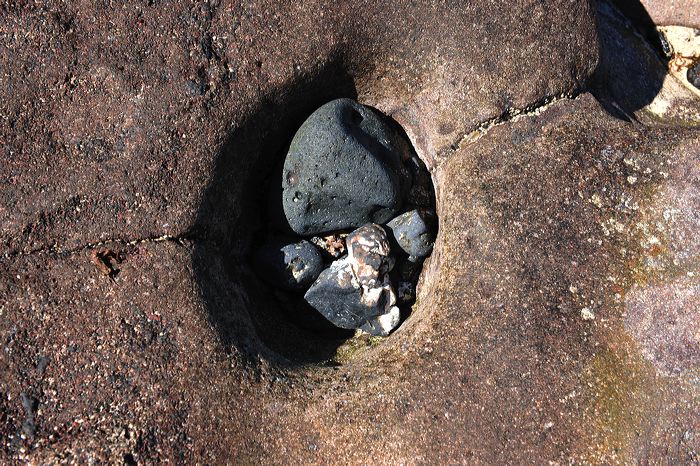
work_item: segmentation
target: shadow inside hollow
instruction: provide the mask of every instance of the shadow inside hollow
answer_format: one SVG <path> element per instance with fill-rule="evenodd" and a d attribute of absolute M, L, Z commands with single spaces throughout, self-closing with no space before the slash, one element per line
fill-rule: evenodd
<path fill-rule="evenodd" d="M 651 103 L 660 91 L 666 75 L 660 40 L 652 21 L 645 9 L 638 0 L 619 0 L 611 2 L 604 0 L 596 0 L 596 19 L 599 41 L 599 62 L 590 82 L 591 92 L 610 115 L 629 121 L 634 120 L 634 112 Z"/>
<path fill-rule="evenodd" d="M 338 348 L 353 332 L 338 330 L 307 305 L 301 296 L 281 295 L 259 280 L 250 267 L 251 247 L 265 239 L 265 207 L 267 203 L 269 178 L 283 159 L 293 135 L 301 124 L 316 108 L 335 98 L 346 97 L 355 99 L 357 95 L 352 77 L 347 73 L 339 56 L 311 76 L 300 76 L 274 94 L 263 99 L 248 119 L 234 130 L 218 157 L 210 184 L 206 190 L 197 215 L 196 228 L 202 240 L 196 242 L 193 253 L 193 268 L 211 321 L 225 346 L 234 346 L 253 361 L 260 357 L 276 359 L 279 364 L 295 364 L 318 363 L 329 360 Z"/>

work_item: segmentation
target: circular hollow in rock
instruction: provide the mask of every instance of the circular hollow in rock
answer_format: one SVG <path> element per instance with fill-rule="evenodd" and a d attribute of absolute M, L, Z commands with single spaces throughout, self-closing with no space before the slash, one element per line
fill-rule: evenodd
<path fill-rule="evenodd" d="M 340 97 L 357 98 L 353 82 L 342 70 L 331 65 L 313 80 L 288 87 L 262 104 L 248 121 L 231 134 L 217 161 L 210 184 L 200 206 L 198 222 L 205 240 L 196 242 L 193 254 L 193 265 L 210 320 L 224 345 L 234 346 L 251 360 L 262 358 L 282 366 L 311 365 L 331 365 L 348 362 L 347 352 L 342 350 L 355 335 L 355 331 L 337 328 L 304 301 L 304 295 L 277 289 L 257 276 L 252 266 L 255 249 L 272 237 L 279 237 L 290 232 L 271 231 L 271 217 L 279 206 L 269 205 L 282 185 L 272 180 L 282 180 L 281 168 L 294 134 L 306 118 L 321 105 Z M 435 210 L 435 196 L 431 178 L 424 165 L 413 150 L 405 133 L 399 125 L 388 117 L 380 115 L 401 137 L 413 157 L 415 176 L 421 178 L 428 188 L 424 195 Z M 401 308 L 402 321 L 408 318 L 412 310 L 410 305 Z M 358 125 L 365 118 L 358 112 L 350 117 Z M 301 240 L 296 236 L 289 243 Z M 371 345 L 379 341 L 372 338 Z"/>

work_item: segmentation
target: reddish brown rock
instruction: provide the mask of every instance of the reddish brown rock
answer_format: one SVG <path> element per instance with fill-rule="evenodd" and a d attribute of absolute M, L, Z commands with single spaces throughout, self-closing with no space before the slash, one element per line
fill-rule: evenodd
<path fill-rule="evenodd" d="M 677 25 L 700 28 L 700 3 L 696 0 L 640 0 L 641 7 L 636 7 L 637 13 L 633 16 L 642 18 L 646 17 L 654 23 L 658 25 Z M 635 2 L 626 2 L 632 4 Z"/>
<path fill-rule="evenodd" d="M 588 2 L 479 1 L 457 4 L 295 3 L 159 3 L 122 5 L 90 2 L 23 4 L 1 7 L 0 170 L 0 456 L 4 462 L 83 462 L 274 463 L 285 462 L 362 463 L 694 462 L 698 457 L 698 390 L 694 353 L 675 352 L 686 333 L 635 324 L 634 316 L 683 317 L 696 298 L 685 295 L 671 307 L 645 299 L 652 290 L 695 287 L 693 255 L 676 267 L 672 259 L 694 249 L 693 240 L 679 236 L 694 220 L 687 194 L 690 167 L 697 166 L 698 132 L 665 127 L 651 129 L 611 117 L 588 95 L 542 107 L 535 105 L 580 87 L 596 63 L 598 50 Z M 354 97 L 395 116 L 435 175 L 441 232 L 425 270 L 413 313 L 400 329 L 378 346 L 358 346 L 341 367 L 331 363 L 342 338 L 293 324 L 243 260 L 259 224 L 255 194 L 298 124 L 321 103 L 342 96 Z M 93 249 L 109 249 L 122 258 L 115 276 L 105 275 L 91 259 Z M 640 224 L 668 226 L 669 250 Z M 662 216 L 664 204 L 680 211 L 671 221 Z M 684 369 L 668 376 L 668 363 Z M 672 345 L 657 344 L 660 332 Z"/>

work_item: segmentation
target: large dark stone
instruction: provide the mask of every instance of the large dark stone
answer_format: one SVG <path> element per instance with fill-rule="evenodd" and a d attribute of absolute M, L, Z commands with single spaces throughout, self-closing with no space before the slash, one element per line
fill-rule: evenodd
<path fill-rule="evenodd" d="M 284 165 L 282 176 L 283 209 L 289 226 L 298 234 L 311 235 L 337 230 L 354 228 L 369 222 L 385 223 L 396 214 L 409 187 L 408 172 L 403 165 L 402 157 L 409 157 L 405 152 L 405 144 L 400 144 L 399 136 L 376 112 L 349 99 L 338 99 L 324 105 L 314 112 L 301 126 L 292 140 Z"/>

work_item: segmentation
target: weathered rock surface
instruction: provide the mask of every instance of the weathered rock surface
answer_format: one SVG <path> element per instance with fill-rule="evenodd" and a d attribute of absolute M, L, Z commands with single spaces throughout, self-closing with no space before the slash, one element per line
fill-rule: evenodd
<path fill-rule="evenodd" d="M 299 290 L 310 286 L 316 279 L 323 269 L 323 260 L 318 248 L 308 241 L 304 240 L 297 243 L 290 244 L 278 241 L 271 242 L 260 247 L 253 257 L 253 266 L 260 277 L 273 286 L 289 290 Z"/>
<path fill-rule="evenodd" d="M 376 336 L 387 336 L 399 325 L 401 316 L 399 308 L 396 306 L 392 306 L 387 313 L 371 318 L 364 324 L 360 328 L 371 335 Z"/>
<path fill-rule="evenodd" d="M 683 326 L 647 323 L 648 316 L 692 323 L 697 283 L 696 214 L 698 134 L 688 129 L 649 128 L 610 117 L 587 96 L 557 102 L 490 129 L 471 145 L 459 141 L 480 123 L 580 87 L 595 66 L 599 51 L 588 1 L 369 2 L 223 2 L 122 5 L 115 2 L 15 3 L 0 6 L 0 152 L 0 393 L 1 462 L 210 463 L 402 463 L 693 463 L 699 452 L 697 361 Z M 305 117 L 323 103 L 340 96 L 359 97 L 402 123 L 435 177 L 441 228 L 434 252 L 426 265 L 418 302 L 407 322 L 382 344 L 357 351 L 348 365 L 327 368 L 333 345 L 296 328 L 270 313 L 269 289 L 258 284 L 245 262 L 258 219 L 252 198 L 268 170 Z M 98 243 L 125 256 L 114 280 L 101 274 L 89 254 Z M 21 394 L 36 401 L 33 439 L 19 437 L 28 416 Z M 582 320 L 584 306 L 596 317 Z"/>
<path fill-rule="evenodd" d="M 615 0 L 615 3 L 629 16 L 640 25 L 651 27 L 655 24 L 660 25 L 677 25 L 700 28 L 700 3 L 696 0 L 641 0 L 638 2 L 631 2 L 623 0 Z"/>
<path fill-rule="evenodd" d="M 382 282 L 383 276 L 393 269 L 395 261 L 390 254 L 391 250 L 385 230 L 381 226 L 374 224 L 367 224 L 350 233 L 346 239 L 346 243 L 348 251 L 348 257 L 354 273 L 360 285 L 366 288 L 372 288 Z"/>
<path fill-rule="evenodd" d="M 294 136 L 284 163 L 282 178 L 282 203 L 286 219 L 293 231 L 301 235 L 313 235 L 333 231 L 356 228 L 368 222 L 384 223 L 396 215 L 410 187 L 408 171 L 403 165 L 403 160 L 409 157 L 397 134 L 373 111 L 349 99 L 337 99 L 322 106 L 305 121 Z"/>
<path fill-rule="evenodd" d="M 3 157 L 0 209 L 0 242 L 4 253 L 49 248 L 73 249 L 107 239 L 132 239 L 184 235 L 196 222 L 214 238 L 233 238 L 226 247 L 241 248 L 251 233 L 251 222 L 224 221 L 215 206 L 225 203 L 226 219 L 242 216 L 241 200 L 258 181 L 259 167 L 268 163 L 263 154 L 281 152 L 302 120 L 322 104 L 337 97 L 363 95 L 362 100 L 403 121 L 426 159 L 448 147 L 466 129 L 511 107 L 523 107 L 545 96 L 568 91 L 583 82 L 597 62 L 595 30 L 588 0 L 562 1 L 533 7 L 529 2 L 484 2 L 434 7 L 430 2 L 385 6 L 361 2 L 331 6 L 309 1 L 287 5 L 257 0 L 246 7 L 228 0 L 214 6 L 140 4 L 128 9 L 106 4 L 4 6 L 0 21 L 6 41 L 0 57 L 3 74 L 0 135 Z M 200 216 L 199 203 L 206 186 L 217 201 Z M 192 79 L 204 84 L 203 95 L 192 95 L 185 84 Z M 523 43 L 538 43 L 538 49 L 522 50 Z M 180 38 L 169 42 L 164 31 Z M 516 20 L 527 12 L 528 21 Z"/>

